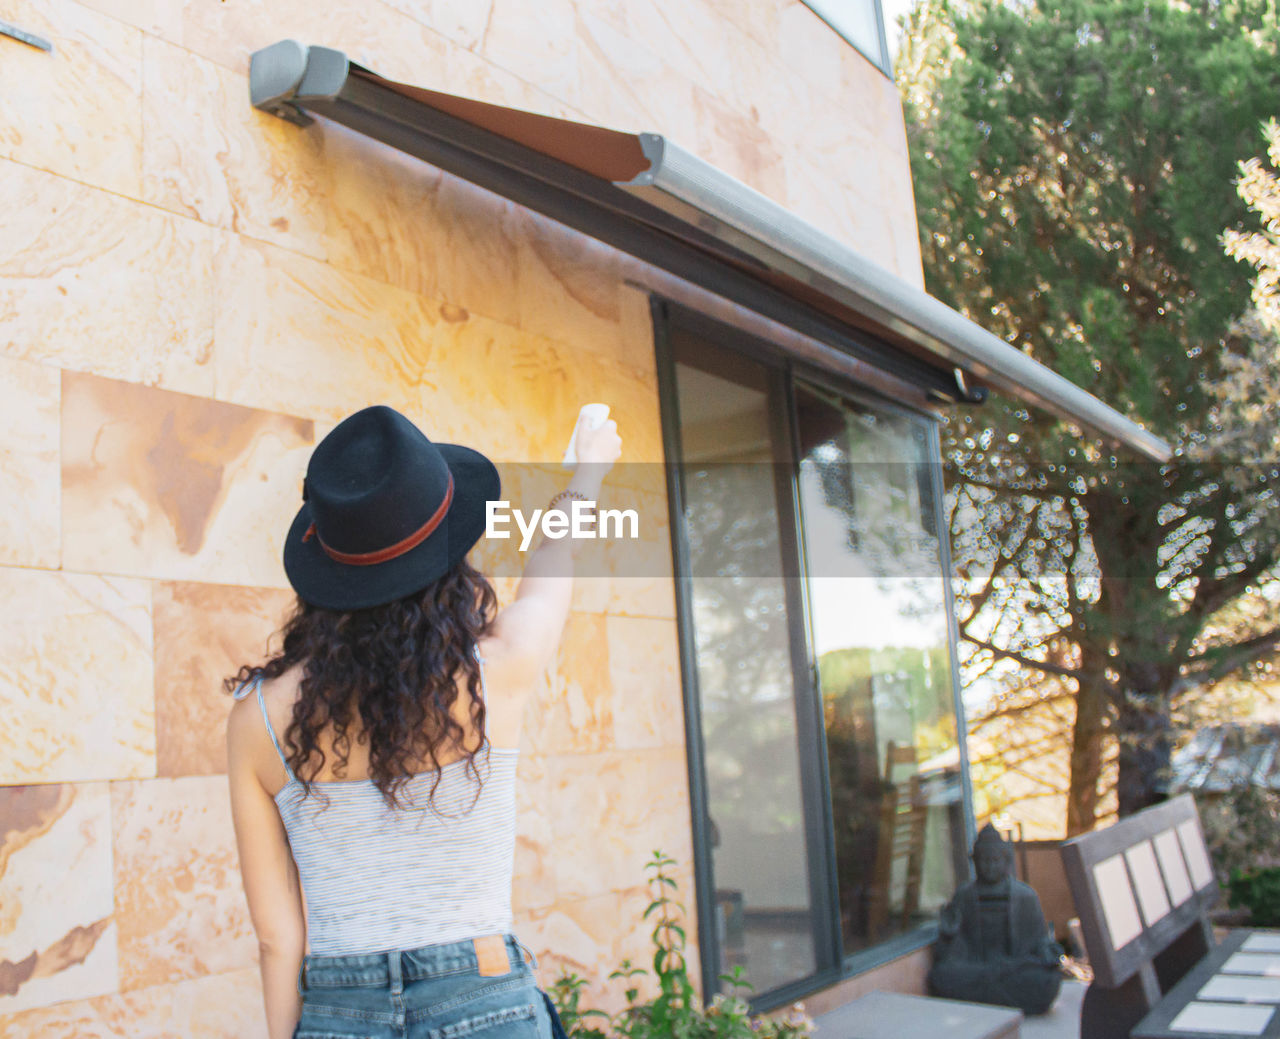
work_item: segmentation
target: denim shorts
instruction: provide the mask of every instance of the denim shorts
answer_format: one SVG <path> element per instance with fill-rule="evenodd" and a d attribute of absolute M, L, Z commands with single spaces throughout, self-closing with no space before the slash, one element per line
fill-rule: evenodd
<path fill-rule="evenodd" d="M 306 956 L 298 980 L 304 1004 L 293 1039 L 463 1039 L 552 1039 L 551 1023 L 529 961 L 516 939 L 509 935 L 386 953 L 343 956 Z"/>

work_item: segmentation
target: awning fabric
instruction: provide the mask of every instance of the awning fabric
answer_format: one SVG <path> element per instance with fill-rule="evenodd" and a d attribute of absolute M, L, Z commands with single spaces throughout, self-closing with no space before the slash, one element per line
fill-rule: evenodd
<path fill-rule="evenodd" d="M 283 40 L 252 55 L 250 89 L 253 106 L 304 126 L 317 114 L 352 128 L 496 192 L 766 314 L 826 338 L 944 399 L 973 399 L 973 386 L 981 383 L 1092 430 L 1158 462 L 1171 457 L 1170 445 L 933 297 L 882 268 L 769 199 L 659 135 L 628 133 L 515 110 L 387 80 L 349 61 L 341 51 Z"/>

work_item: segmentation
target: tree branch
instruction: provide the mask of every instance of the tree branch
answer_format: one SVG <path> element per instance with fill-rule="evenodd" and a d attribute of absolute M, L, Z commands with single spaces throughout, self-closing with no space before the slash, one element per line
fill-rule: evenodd
<path fill-rule="evenodd" d="M 1214 647 L 1192 658 L 1190 662 L 1204 662 L 1207 666 L 1181 677 L 1175 682 L 1170 695 L 1176 697 L 1190 689 L 1219 680 L 1231 673 L 1259 659 L 1268 653 L 1280 647 L 1280 626 L 1257 636 L 1229 646 Z"/>
<path fill-rule="evenodd" d="M 1078 678 L 1078 670 L 1059 666 L 1043 661 L 1034 659 L 1012 650 L 1004 649 L 984 640 L 979 639 L 971 635 L 965 635 L 964 640 L 1003 659 L 1009 660 L 1029 668 L 1046 673 L 1068 678 Z"/>

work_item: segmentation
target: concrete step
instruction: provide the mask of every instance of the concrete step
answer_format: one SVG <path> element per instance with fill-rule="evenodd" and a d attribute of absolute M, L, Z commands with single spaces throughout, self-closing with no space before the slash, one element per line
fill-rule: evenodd
<path fill-rule="evenodd" d="M 984 1039 L 1019 1039 L 1023 1013 L 1016 1009 L 886 992 L 872 992 L 848 1004 L 815 1018 L 815 1036 L 819 1039 Z"/>

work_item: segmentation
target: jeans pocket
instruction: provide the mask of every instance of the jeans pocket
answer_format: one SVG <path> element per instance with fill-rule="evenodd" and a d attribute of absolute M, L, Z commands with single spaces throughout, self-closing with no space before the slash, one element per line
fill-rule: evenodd
<path fill-rule="evenodd" d="M 386 1034 L 364 1022 L 353 1020 L 349 1022 L 322 1012 L 317 1014 L 314 1008 L 304 1007 L 302 1016 L 292 1035 L 292 1039 L 379 1039 L 375 1032 L 381 1035 Z"/>
<path fill-rule="evenodd" d="M 432 1039 L 459 1039 L 466 1036 L 482 1036 L 487 1039 L 540 1039 L 538 1007 L 532 1004 L 508 1007 L 466 1018 L 431 1032 Z"/>

